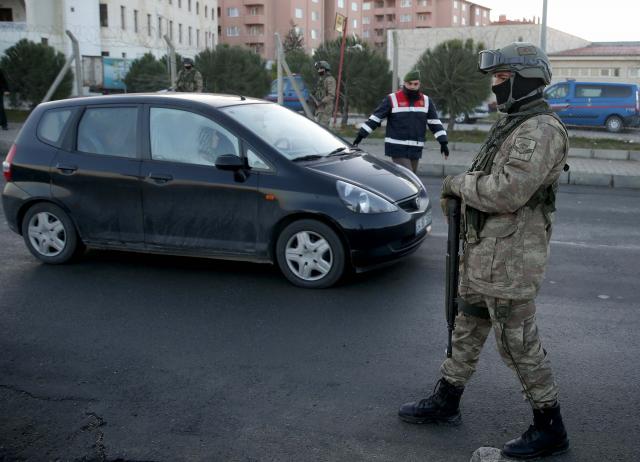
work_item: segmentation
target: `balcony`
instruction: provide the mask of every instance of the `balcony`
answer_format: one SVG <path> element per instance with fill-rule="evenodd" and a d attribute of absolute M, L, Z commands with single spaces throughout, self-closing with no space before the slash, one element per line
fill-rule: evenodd
<path fill-rule="evenodd" d="M 243 23 L 248 26 L 249 25 L 265 25 L 266 23 L 266 19 L 264 14 L 259 14 L 261 15 L 247 15 L 243 17 Z"/>
<path fill-rule="evenodd" d="M 242 5 L 248 7 L 254 6 L 256 7 L 260 7 L 264 8 L 265 4 L 265 3 L 258 0 L 243 0 Z"/>

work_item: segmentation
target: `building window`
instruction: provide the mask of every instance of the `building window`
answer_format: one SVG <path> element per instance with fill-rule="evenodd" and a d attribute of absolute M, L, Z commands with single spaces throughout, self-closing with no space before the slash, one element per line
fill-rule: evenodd
<path fill-rule="evenodd" d="M 317 39 L 318 36 L 317 31 L 318 30 L 312 29 L 311 30 L 311 39 Z"/>
<path fill-rule="evenodd" d="M 475 11 L 475 15 L 478 16 L 480 15 L 480 10 L 476 8 Z"/>
<path fill-rule="evenodd" d="M 358 27 L 358 23 L 357 19 L 353 19 L 353 27 L 354 29 Z"/>
<path fill-rule="evenodd" d="M 138 31 L 138 10 L 134 10 L 134 32 L 137 33 Z"/>
<path fill-rule="evenodd" d="M 101 27 L 108 27 L 108 12 L 107 5 L 102 3 L 99 5 L 99 9 L 100 23 Z"/>
<path fill-rule="evenodd" d="M 235 7 L 231 8 L 227 8 L 227 16 L 230 17 L 239 17 L 239 9 Z"/>
<path fill-rule="evenodd" d="M 466 6 L 468 6 L 464 3 L 462 3 L 462 11 L 465 12 L 466 10 Z"/>
<path fill-rule="evenodd" d="M 461 19 L 461 25 L 464 25 L 462 26 L 466 25 L 466 19 L 467 18 L 463 17 Z"/>
<path fill-rule="evenodd" d="M 227 27 L 226 30 L 226 35 L 229 37 L 235 37 L 240 35 L 240 32 L 239 27 L 235 26 L 231 26 L 233 27 Z"/>
<path fill-rule="evenodd" d="M 340 8 L 344 8 L 344 0 L 337 0 L 337 7 Z"/>
<path fill-rule="evenodd" d="M 300 8 L 295 8 L 295 17 L 299 19 L 303 18 L 303 10 Z"/>
<path fill-rule="evenodd" d="M 311 14 L 311 18 L 314 22 L 315 21 L 319 20 L 319 13 L 316 11 L 312 11 Z"/>
<path fill-rule="evenodd" d="M 453 17 L 453 22 L 454 24 L 458 24 L 458 17 L 459 16 L 455 15 Z"/>
<path fill-rule="evenodd" d="M 179 23 L 178 28 L 178 39 L 179 43 L 182 43 L 182 24 Z"/>
<path fill-rule="evenodd" d="M 125 6 L 121 6 L 121 27 L 124 31 L 126 28 L 126 10 Z"/>
<path fill-rule="evenodd" d="M 171 19 L 169 22 L 169 28 L 168 33 L 170 40 L 173 40 L 173 22 Z"/>
<path fill-rule="evenodd" d="M 371 9 L 371 2 L 364 2 L 362 6 L 362 9 L 365 11 L 367 11 Z"/>
<path fill-rule="evenodd" d="M 357 2 L 353 2 L 352 1 L 351 6 L 352 11 L 358 11 L 358 4 Z"/>
<path fill-rule="evenodd" d="M 365 24 L 370 24 L 371 22 L 371 17 L 369 16 L 364 16 L 362 19 L 362 23 Z"/>
<path fill-rule="evenodd" d="M 178 8 L 181 8 L 182 4 L 182 0 L 178 0 Z"/>
<path fill-rule="evenodd" d="M 196 2 L 196 14 L 199 14 L 199 2 Z"/>
<path fill-rule="evenodd" d="M 188 10 L 190 13 L 191 9 L 191 0 L 188 0 Z"/>
<path fill-rule="evenodd" d="M 364 30 L 362 34 L 363 38 L 368 38 L 370 37 L 370 33 L 369 30 Z"/>
<path fill-rule="evenodd" d="M 188 28 L 188 45 L 191 46 L 192 44 L 192 28 L 190 25 Z"/>
<path fill-rule="evenodd" d="M 199 48 L 200 46 L 200 33 L 199 29 L 196 29 L 196 48 Z"/>
<path fill-rule="evenodd" d="M 162 38 L 162 18 L 160 15 L 158 18 L 158 38 Z"/>
<path fill-rule="evenodd" d="M 487 12 L 485 9 L 483 12 L 483 17 L 486 18 L 487 18 Z"/>
<path fill-rule="evenodd" d="M 479 21 L 475 21 L 475 26 L 480 26 L 480 22 Z"/>
<path fill-rule="evenodd" d="M 640 68 L 629 68 L 628 71 L 628 76 L 631 77 L 637 78 L 640 77 Z"/>
<path fill-rule="evenodd" d="M 209 6 L 205 5 L 204 12 L 204 17 L 207 18 L 208 16 L 208 7 Z"/>
<path fill-rule="evenodd" d="M 152 24 L 151 15 L 149 14 L 147 14 L 147 26 L 148 36 L 151 36 L 152 32 L 151 31 L 152 27 L 151 22 Z"/>
<path fill-rule="evenodd" d="M 411 7 L 411 0 L 401 0 L 400 6 L 403 7 Z"/>
<path fill-rule="evenodd" d="M 453 7 L 454 9 L 458 9 L 459 5 L 459 2 L 455 0 L 453 2 Z"/>
<path fill-rule="evenodd" d="M 411 22 L 411 15 L 409 14 L 403 14 L 401 15 L 400 16 L 400 22 L 403 23 Z"/>

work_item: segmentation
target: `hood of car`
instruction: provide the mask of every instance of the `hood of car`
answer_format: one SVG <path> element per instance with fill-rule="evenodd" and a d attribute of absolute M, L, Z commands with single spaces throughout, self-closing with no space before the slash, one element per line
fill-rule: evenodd
<path fill-rule="evenodd" d="M 422 185 L 418 184 L 407 175 L 398 167 L 387 161 L 366 154 L 351 156 L 339 156 L 307 167 L 311 170 L 343 180 L 357 185 L 379 194 L 394 202 L 398 201 L 418 193 Z"/>

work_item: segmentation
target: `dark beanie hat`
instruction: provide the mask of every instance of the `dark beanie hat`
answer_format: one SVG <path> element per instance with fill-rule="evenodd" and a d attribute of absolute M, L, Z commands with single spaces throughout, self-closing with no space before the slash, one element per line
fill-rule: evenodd
<path fill-rule="evenodd" d="M 407 82 L 418 80 L 420 80 L 420 71 L 416 69 L 409 71 L 404 77 L 404 81 Z"/>

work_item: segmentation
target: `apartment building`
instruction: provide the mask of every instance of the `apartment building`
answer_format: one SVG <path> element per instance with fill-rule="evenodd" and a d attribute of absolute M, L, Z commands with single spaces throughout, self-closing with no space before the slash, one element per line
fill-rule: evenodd
<path fill-rule="evenodd" d="M 274 35 L 277 31 L 282 37 L 290 30 L 292 22 L 303 36 L 305 49 L 311 53 L 324 41 L 338 38 L 340 34 L 335 29 L 335 19 L 337 14 L 347 17 L 347 30 L 349 34 L 354 33 L 363 40 L 381 48 L 386 44 L 387 30 L 444 27 L 487 26 L 490 22 L 489 15 L 490 9 L 472 2 L 457 0 L 220 0 L 220 43 L 247 46 L 258 52 L 266 59 L 273 59 L 275 55 Z"/>

